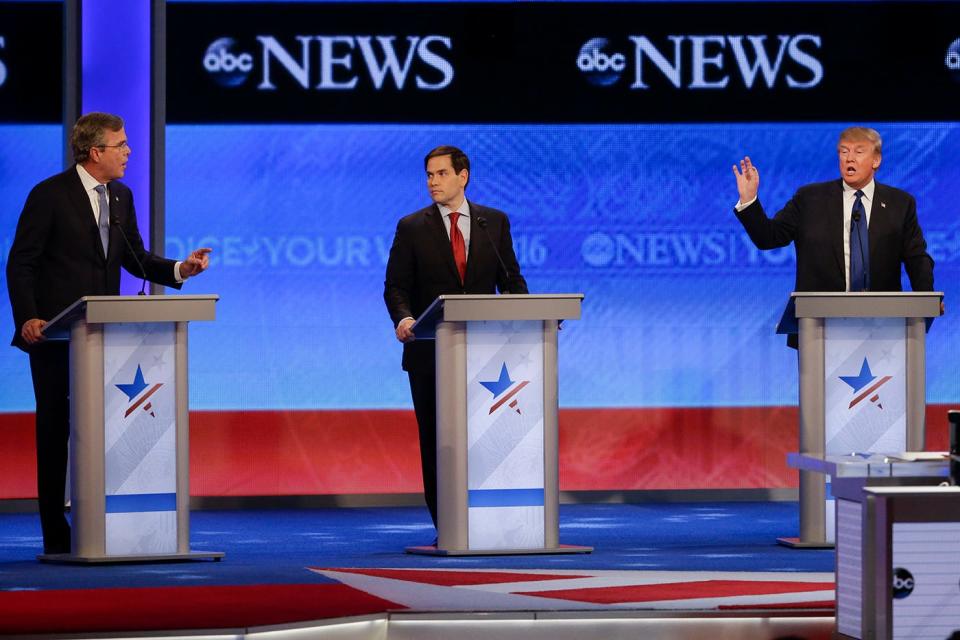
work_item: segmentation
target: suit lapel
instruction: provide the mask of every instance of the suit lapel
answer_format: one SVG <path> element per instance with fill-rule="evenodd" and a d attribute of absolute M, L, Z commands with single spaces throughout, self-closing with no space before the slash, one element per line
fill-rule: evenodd
<path fill-rule="evenodd" d="M 470 236 L 469 245 L 467 248 L 467 262 L 464 280 L 464 285 L 466 288 L 466 283 L 470 281 L 470 277 L 476 269 L 475 263 L 479 262 L 476 250 L 480 244 L 478 240 L 478 234 L 482 233 L 476 222 L 479 216 L 477 205 L 468 201 L 470 212 L 469 220 L 470 228 Z"/>
<path fill-rule="evenodd" d="M 846 266 L 844 256 L 844 205 L 842 180 L 834 183 L 836 188 L 831 190 L 829 201 L 825 207 L 827 214 L 827 230 L 836 264 L 841 274 L 843 282 L 846 278 Z"/>
<path fill-rule="evenodd" d="M 88 236 L 94 244 L 94 253 L 103 260 L 105 260 L 99 238 L 99 234 L 93 209 L 75 165 L 66 171 L 68 187 L 67 191 L 69 200 L 73 206 L 74 212 L 80 223 L 80 227 L 88 230 Z"/>
<path fill-rule="evenodd" d="M 875 254 L 882 232 L 887 223 L 886 200 L 886 190 L 884 186 L 876 182 L 872 201 L 868 227 L 868 241 L 869 245 L 868 250 L 870 258 L 871 271 L 877 257 Z"/>
<path fill-rule="evenodd" d="M 447 265 L 453 278 L 458 282 L 460 280 L 453 254 L 449 237 L 444 224 L 443 217 L 438 207 L 435 203 L 427 212 L 427 225 L 431 230 L 431 234 L 436 245 L 437 255 L 444 255 L 444 261 Z"/>

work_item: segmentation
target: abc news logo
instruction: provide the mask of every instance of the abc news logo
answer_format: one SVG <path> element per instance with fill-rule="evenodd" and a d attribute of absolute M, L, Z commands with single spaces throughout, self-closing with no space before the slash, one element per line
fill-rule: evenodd
<path fill-rule="evenodd" d="M 577 66 L 591 84 L 598 86 L 610 86 L 617 83 L 628 69 L 633 68 L 633 79 L 629 89 L 650 90 L 651 73 L 661 76 L 677 89 L 725 89 L 734 74 L 738 75 L 748 89 L 761 81 L 770 89 L 783 80 L 790 89 L 811 89 L 823 80 L 824 66 L 818 57 L 822 44 L 820 35 L 811 34 L 774 36 L 710 35 L 671 35 L 659 46 L 645 36 L 628 36 L 632 47 L 624 52 L 614 50 L 608 38 L 594 37 L 582 45 L 576 60 Z"/>
<path fill-rule="evenodd" d="M 0 87 L 3 86 L 7 78 L 7 68 L 3 60 L 0 58 Z M 0 35 L 0 50 L 3 50 L 5 47 L 5 37 Z"/>
<path fill-rule="evenodd" d="M 894 569 L 892 580 L 892 595 L 894 599 L 902 599 L 908 597 L 913 591 L 915 587 L 915 580 L 912 574 L 906 568 L 898 567 Z"/>
<path fill-rule="evenodd" d="M 949 45 L 944 60 L 944 65 L 954 81 L 960 82 L 960 38 L 958 38 Z"/>
<path fill-rule="evenodd" d="M 400 40 L 395 36 L 336 35 L 332 36 L 296 36 L 287 47 L 274 36 L 257 36 L 257 52 L 239 50 L 237 41 L 230 37 L 218 38 L 207 47 L 202 60 L 203 67 L 220 86 L 235 87 L 245 84 L 252 74 L 257 73 L 257 90 L 276 90 L 277 77 L 289 78 L 303 89 L 330 90 L 350 90 L 356 88 L 363 78 L 377 90 L 390 85 L 401 90 L 410 85 L 420 90 L 435 91 L 448 87 L 454 79 L 454 68 L 448 57 L 452 49 L 451 38 L 442 35 L 408 36 Z"/>

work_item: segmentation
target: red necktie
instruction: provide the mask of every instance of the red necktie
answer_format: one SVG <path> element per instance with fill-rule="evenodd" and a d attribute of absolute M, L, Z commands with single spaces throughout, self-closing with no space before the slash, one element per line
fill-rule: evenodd
<path fill-rule="evenodd" d="M 466 259 L 466 252 L 464 239 L 457 225 L 457 220 L 461 214 L 458 212 L 450 212 L 450 235 L 451 245 L 456 266 L 460 276 L 461 283 L 465 283 Z"/>

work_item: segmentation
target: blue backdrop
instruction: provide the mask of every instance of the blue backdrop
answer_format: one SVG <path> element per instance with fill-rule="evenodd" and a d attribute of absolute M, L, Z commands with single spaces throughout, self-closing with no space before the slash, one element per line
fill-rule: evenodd
<path fill-rule="evenodd" d="M 796 404 L 796 357 L 772 331 L 793 284 L 794 248 L 768 252 L 754 250 L 731 210 L 738 197 L 730 165 L 748 153 L 761 171 L 761 198 L 771 213 L 781 207 L 800 184 L 839 177 L 835 140 L 844 123 L 823 124 L 564 126 L 422 125 L 172 126 L 167 129 L 167 254 L 181 256 L 195 246 L 214 246 L 213 268 L 184 291 L 220 293 L 217 323 L 193 326 L 191 400 L 193 408 L 214 409 L 408 407 L 407 379 L 399 370 L 400 350 L 382 301 L 383 270 L 397 219 L 427 203 L 422 157 L 434 145 L 455 144 L 469 153 L 473 165 L 468 197 L 510 213 L 519 260 L 533 292 L 584 292 L 583 320 L 568 323 L 561 335 L 561 405 L 569 407 L 691 407 Z M 959 179 L 960 128 L 953 124 L 877 124 L 886 141 L 879 180 L 913 192 L 936 267 L 937 287 L 957 300 L 960 229 L 952 186 Z M 960 342 L 949 316 L 936 323 L 929 338 L 928 401 L 938 403 L 960 401 L 956 368 Z"/>
<path fill-rule="evenodd" d="M 691 407 L 780 405 L 796 403 L 796 357 L 772 331 L 793 282 L 793 248 L 761 253 L 752 247 L 731 211 L 737 197 L 730 165 L 748 153 L 761 170 L 761 199 L 772 213 L 803 183 L 837 178 L 836 137 L 845 124 L 823 124 L 558 126 L 426 125 L 170 126 L 167 135 L 167 255 L 177 258 L 196 246 L 214 246 L 212 269 L 186 286 L 184 292 L 221 294 L 216 323 L 195 323 L 191 336 L 191 404 L 194 409 L 391 408 L 410 406 L 406 378 L 399 370 L 400 350 L 381 299 L 384 267 L 397 218 L 428 203 L 422 164 L 424 152 L 441 143 L 466 149 L 474 165 L 467 197 L 510 213 L 519 257 L 533 292 L 584 292 L 583 320 L 568 323 L 561 334 L 561 405 L 569 407 Z M 960 127 L 956 124 L 880 124 L 885 143 L 878 180 L 913 192 L 936 268 L 936 287 L 946 292 L 948 312 L 960 295 L 960 226 L 953 191 L 960 178 Z M 20 209 L 31 185 L 60 169 L 60 126 L 0 126 L 0 238 L 4 266 Z M 928 344 L 928 402 L 960 402 L 956 365 L 960 341 L 950 314 L 933 325 Z M 0 349 L 0 411 L 29 411 L 34 407 L 26 357 L 14 348 Z M 6 296 L 0 302 L 0 337 L 14 333 Z"/>

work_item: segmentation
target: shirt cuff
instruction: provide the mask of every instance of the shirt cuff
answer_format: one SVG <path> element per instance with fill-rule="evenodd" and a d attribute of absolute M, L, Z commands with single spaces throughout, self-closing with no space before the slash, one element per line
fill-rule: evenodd
<path fill-rule="evenodd" d="M 184 280 L 180 273 L 180 266 L 182 263 L 182 261 L 176 261 L 174 265 L 174 278 L 177 283 L 182 283 Z"/>
<path fill-rule="evenodd" d="M 746 203 L 741 203 L 739 200 L 735 206 L 735 210 L 739 213 L 757 201 L 758 197 L 759 196 L 755 196 L 755 197 Z"/>

